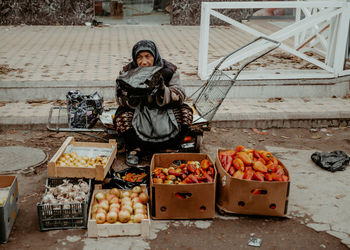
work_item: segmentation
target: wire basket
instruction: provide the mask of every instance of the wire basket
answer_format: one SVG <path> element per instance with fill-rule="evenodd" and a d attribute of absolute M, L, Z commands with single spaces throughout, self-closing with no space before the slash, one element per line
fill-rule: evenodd
<path fill-rule="evenodd" d="M 204 119 L 208 121 L 212 120 L 217 110 L 225 98 L 232 85 L 232 79 L 226 74 L 221 70 L 215 70 L 214 72 L 204 86 L 202 91 L 199 95 L 194 103 L 194 106 L 200 116 Z"/>
<path fill-rule="evenodd" d="M 91 179 L 82 179 L 89 184 L 89 191 L 87 197 L 82 203 L 74 202 L 67 204 L 44 204 L 41 202 L 37 204 L 37 208 L 39 220 L 40 231 L 67 229 L 79 228 L 83 229 L 87 229 L 89 203 L 91 199 L 92 189 Z M 64 179 L 68 180 L 73 184 L 77 184 L 79 179 L 55 178 L 48 178 L 46 184 L 47 187 L 54 187 L 62 184 Z"/>
<path fill-rule="evenodd" d="M 259 37 L 254 40 L 224 57 L 217 65 L 207 81 L 199 90 L 201 90 L 193 104 L 200 117 L 198 119 L 202 118 L 207 121 L 211 121 L 237 78 L 240 73 L 247 65 L 270 52 L 280 46 L 280 43 L 265 37 Z M 231 78 L 226 72 L 232 70 L 232 60 L 235 56 L 244 58 Z M 198 91 L 197 90 L 193 95 Z"/>

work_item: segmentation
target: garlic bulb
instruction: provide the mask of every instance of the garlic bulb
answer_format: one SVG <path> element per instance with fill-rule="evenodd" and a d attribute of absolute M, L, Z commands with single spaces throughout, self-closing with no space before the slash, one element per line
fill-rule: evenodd
<path fill-rule="evenodd" d="M 75 202 L 79 202 L 79 203 L 83 202 L 86 198 L 89 191 L 89 187 L 88 183 L 87 183 L 81 179 L 79 180 L 78 184 L 74 185 L 67 180 L 65 179 L 61 185 L 54 187 L 47 187 L 47 191 L 44 195 L 42 201 L 43 204 L 64 204 L 63 209 L 69 208 L 69 203 Z M 61 207 L 59 206 L 54 206 L 54 209 L 58 209 Z"/>

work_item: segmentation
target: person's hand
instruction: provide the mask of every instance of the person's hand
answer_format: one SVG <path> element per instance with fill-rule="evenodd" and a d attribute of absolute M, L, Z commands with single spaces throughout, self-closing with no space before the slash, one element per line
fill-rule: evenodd
<path fill-rule="evenodd" d="M 171 92 L 171 97 L 172 101 L 176 102 L 179 101 L 180 98 L 179 95 L 173 92 Z"/>
<path fill-rule="evenodd" d="M 157 96 L 158 96 L 162 98 L 163 98 L 165 89 L 165 85 L 163 80 L 162 79 L 157 90 L 157 94 L 156 92 Z"/>

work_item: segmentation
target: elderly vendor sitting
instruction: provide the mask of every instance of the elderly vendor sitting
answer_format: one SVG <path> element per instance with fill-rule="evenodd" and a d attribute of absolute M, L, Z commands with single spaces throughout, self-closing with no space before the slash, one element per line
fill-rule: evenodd
<path fill-rule="evenodd" d="M 118 135 L 125 137 L 126 147 L 126 164 L 130 166 L 136 166 L 138 165 L 143 152 L 147 150 L 153 152 L 176 145 L 179 140 L 192 123 L 193 115 L 192 109 L 184 102 L 186 95 L 183 87 L 180 81 L 180 75 L 175 65 L 161 58 L 158 49 L 153 41 L 145 40 L 141 40 L 135 44 L 132 50 L 132 61 L 124 67 L 116 81 L 116 98 L 119 106 L 116 112 L 115 118 L 116 131 Z"/>

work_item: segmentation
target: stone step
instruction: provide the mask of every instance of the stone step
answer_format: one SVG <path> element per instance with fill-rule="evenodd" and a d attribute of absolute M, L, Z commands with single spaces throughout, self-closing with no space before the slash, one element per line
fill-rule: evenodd
<path fill-rule="evenodd" d="M 327 127 L 350 126 L 350 99 L 342 98 L 278 98 L 270 100 L 264 99 L 241 98 L 239 99 L 226 99 L 218 109 L 213 119 L 210 123 L 218 127 L 239 128 L 272 128 Z M 53 102 L 47 103 L 36 103 L 30 104 L 23 102 L 13 102 L 0 106 L 0 128 L 5 128 L 9 126 L 15 126 L 36 127 L 44 128 L 48 122 L 50 108 L 55 105 Z M 63 110 L 60 114 L 60 122 L 57 122 L 58 113 L 53 113 L 50 127 L 54 129 L 57 124 L 67 128 L 67 114 Z M 116 104 L 111 101 L 106 100 L 105 104 L 110 107 L 116 107 Z"/>
<path fill-rule="evenodd" d="M 271 98 L 275 97 L 296 98 L 335 97 L 342 97 L 349 93 L 350 75 L 333 79 L 292 80 L 258 80 L 254 81 L 242 80 L 237 80 L 228 93 L 226 99 L 241 98 Z M 79 89 L 85 94 L 91 94 L 97 90 L 105 99 L 115 99 L 115 83 L 112 79 L 111 81 L 50 81 L 28 82 L 0 82 L 0 100 L 5 101 L 19 101 L 40 99 L 55 100 L 65 100 L 65 96 L 68 91 Z M 198 80 L 183 80 L 182 82 L 186 90 L 188 97 L 197 90 L 206 82 Z M 219 87 L 226 89 L 227 85 Z"/>

